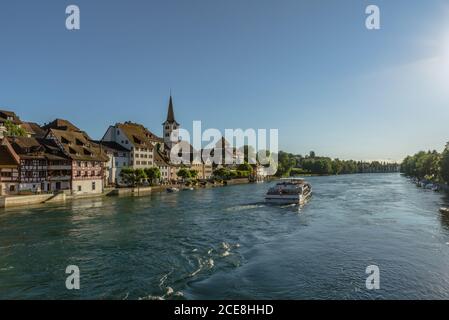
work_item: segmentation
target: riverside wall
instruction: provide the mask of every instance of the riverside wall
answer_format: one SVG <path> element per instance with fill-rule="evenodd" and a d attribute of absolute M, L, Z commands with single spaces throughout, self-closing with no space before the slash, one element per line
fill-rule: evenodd
<path fill-rule="evenodd" d="M 73 195 L 69 192 L 65 191 L 53 194 L 20 195 L 16 196 L 6 196 L 0 197 L 0 208 L 7 208 L 50 203 L 64 202 L 69 200 L 100 197 L 107 196 L 144 196 L 153 193 L 165 191 L 168 186 L 152 186 L 154 187 L 124 188 L 117 188 L 105 189 L 102 193 L 92 194 Z M 225 185 L 233 185 L 250 183 L 247 178 L 242 178 L 240 179 L 234 179 L 226 181 Z M 214 185 L 218 187 L 223 185 Z"/>

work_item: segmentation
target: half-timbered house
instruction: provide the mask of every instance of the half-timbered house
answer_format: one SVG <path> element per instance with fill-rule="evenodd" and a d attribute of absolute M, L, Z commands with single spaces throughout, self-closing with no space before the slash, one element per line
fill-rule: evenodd
<path fill-rule="evenodd" d="M 105 164 L 108 160 L 108 158 L 99 145 L 89 140 L 86 134 L 81 131 L 77 131 L 53 129 L 49 129 L 46 138 L 53 140 L 59 148 L 71 161 L 71 189 L 73 194 L 101 193 L 104 187 L 103 182 Z"/>
<path fill-rule="evenodd" d="M 0 142 L 0 196 L 7 195 L 13 195 L 18 193 L 19 177 L 19 171 L 20 159 L 13 149 L 7 139 L 2 139 Z"/>

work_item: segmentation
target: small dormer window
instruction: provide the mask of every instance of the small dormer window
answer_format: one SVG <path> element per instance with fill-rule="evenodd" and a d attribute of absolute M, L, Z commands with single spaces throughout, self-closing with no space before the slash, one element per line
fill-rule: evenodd
<path fill-rule="evenodd" d="M 138 137 L 134 136 L 133 137 L 134 143 L 139 144 L 141 144 L 142 143 L 140 139 Z"/>
<path fill-rule="evenodd" d="M 61 142 L 64 144 L 69 144 L 70 143 L 66 138 L 62 137 L 61 138 Z"/>

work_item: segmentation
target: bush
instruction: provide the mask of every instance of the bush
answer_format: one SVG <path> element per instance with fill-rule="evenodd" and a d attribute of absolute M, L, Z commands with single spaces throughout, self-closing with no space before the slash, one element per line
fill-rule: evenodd
<path fill-rule="evenodd" d="M 290 172 L 290 176 L 295 176 L 299 175 L 310 174 L 310 171 L 300 168 L 292 168 Z"/>

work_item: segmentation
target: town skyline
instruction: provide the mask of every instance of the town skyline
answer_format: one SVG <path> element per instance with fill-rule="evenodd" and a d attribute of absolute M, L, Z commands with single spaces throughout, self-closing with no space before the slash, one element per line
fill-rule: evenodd
<path fill-rule="evenodd" d="M 159 138 L 164 138 L 163 125 L 156 128 L 149 127 L 144 121 L 135 120 L 123 120 L 111 123 L 106 126 L 101 134 L 97 136 L 93 136 L 89 131 L 85 130 L 82 123 L 78 123 L 66 118 L 57 116 L 54 117 L 45 122 L 41 123 L 25 117 L 16 113 L 14 109 L 2 108 L 0 106 L 0 110 L 11 112 L 16 114 L 21 121 L 38 125 L 42 128 L 46 127 L 51 127 L 55 121 L 67 121 L 69 125 L 73 125 L 76 129 L 86 133 L 93 141 L 101 141 L 105 136 L 109 128 L 122 124 L 142 125 L 147 130 L 151 133 L 156 135 Z M 348 160 L 372 162 L 376 161 L 381 162 L 400 163 L 401 159 L 397 160 L 391 159 L 348 159 L 336 157 L 332 157 L 324 153 L 316 156 L 329 157 L 333 159 Z M 301 152 L 279 149 L 279 152 L 285 152 L 306 157 L 311 153 L 316 153 L 312 150 Z M 169 98 L 167 103 L 170 113 L 170 106 L 172 107 L 171 112 L 177 109 L 173 106 L 172 101 L 173 97 L 170 90 Z M 231 141 L 225 140 L 233 147 L 241 148 L 242 146 L 235 145 L 235 141 Z M 202 141 L 202 148 L 211 141 Z M 228 128 L 232 130 L 239 129 L 245 130 L 249 128 Z M 225 128 L 221 133 L 223 138 L 225 138 Z M 185 129 L 182 124 L 178 124 L 180 129 Z M 189 141 L 183 140 L 190 144 L 194 142 L 191 140 Z M 202 128 L 203 131 L 207 129 L 216 129 L 214 128 Z M 190 134 L 194 130 L 189 130 Z M 265 142 L 269 144 L 270 140 Z M 165 108 L 167 113 L 167 105 Z M 166 118 L 164 116 L 161 121 Z"/>
<path fill-rule="evenodd" d="M 0 81 L 0 108 L 14 111 L 24 119 L 42 124 L 57 118 L 69 119 L 82 127 L 94 138 L 100 139 L 104 129 L 111 124 L 127 120 L 140 123 L 160 134 L 160 120 L 165 117 L 165 108 L 171 87 L 178 115 L 185 129 L 189 130 L 193 121 L 201 120 L 206 128 L 250 128 L 279 129 L 279 149 L 296 154 L 305 154 L 312 150 L 318 154 L 340 159 L 398 161 L 419 150 L 435 149 L 441 151 L 448 137 L 449 97 L 444 85 L 449 64 L 449 45 L 448 6 L 442 1 L 432 0 L 432 6 L 418 3 L 377 1 L 381 14 L 381 30 L 369 31 L 364 27 L 366 2 L 354 1 L 335 3 L 286 1 L 279 5 L 271 1 L 217 4 L 200 1 L 190 5 L 177 1 L 136 2 L 130 7 L 123 1 L 108 2 L 108 22 L 105 21 L 103 4 L 81 0 L 75 2 L 81 9 L 81 29 L 69 32 L 65 27 L 65 3 L 51 2 L 37 4 L 20 1 L 2 5 L 0 12 L 0 34 L 3 46 Z"/>

